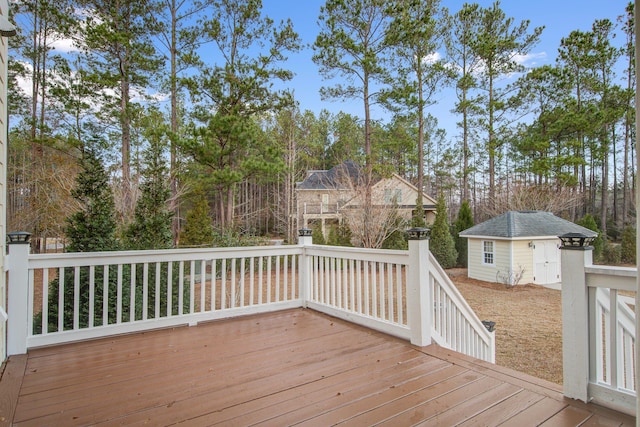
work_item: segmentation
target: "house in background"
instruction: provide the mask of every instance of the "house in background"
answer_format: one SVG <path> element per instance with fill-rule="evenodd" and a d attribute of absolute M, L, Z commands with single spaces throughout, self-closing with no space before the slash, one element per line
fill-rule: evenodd
<path fill-rule="evenodd" d="M 460 232 L 460 236 L 468 239 L 468 277 L 489 282 L 503 283 L 511 285 L 532 283 L 543 285 L 560 283 L 560 235 L 573 232 L 578 232 L 594 238 L 597 233 L 544 211 L 510 211 Z"/>
<path fill-rule="evenodd" d="M 328 170 L 308 170 L 306 179 L 296 185 L 297 215 L 297 228 L 310 228 L 314 223 L 319 223 L 326 238 L 328 225 L 341 224 L 349 215 L 349 211 L 362 208 L 364 201 L 364 192 L 362 184 L 364 177 L 360 166 L 351 161 L 346 161 Z M 374 207 L 386 207 L 397 209 L 398 215 L 405 219 L 410 219 L 415 208 L 418 188 L 395 173 L 386 178 L 378 177 L 374 179 L 372 190 L 372 202 Z M 425 211 L 425 219 L 427 223 L 433 223 L 435 216 L 435 200 L 423 192 L 423 204 Z"/>

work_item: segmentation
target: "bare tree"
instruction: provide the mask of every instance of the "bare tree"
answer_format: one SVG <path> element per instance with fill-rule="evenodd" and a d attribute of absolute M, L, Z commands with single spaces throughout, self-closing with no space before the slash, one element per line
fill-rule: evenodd
<path fill-rule="evenodd" d="M 569 211 L 579 205 L 581 199 L 580 195 L 575 193 L 572 188 L 568 186 L 560 187 L 556 185 L 546 185 L 543 184 L 535 186 L 517 185 L 512 185 L 508 191 L 497 191 L 493 204 L 488 204 L 480 209 L 482 218 L 494 217 L 507 211 L 520 210 L 539 210 L 551 212 L 558 214 Z"/>

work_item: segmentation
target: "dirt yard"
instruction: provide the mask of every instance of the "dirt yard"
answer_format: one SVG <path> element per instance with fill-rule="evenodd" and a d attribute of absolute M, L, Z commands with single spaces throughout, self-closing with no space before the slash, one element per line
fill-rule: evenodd
<path fill-rule="evenodd" d="M 510 288 L 504 285 L 484 282 L 468 278 L 466 269 L 452 269 L 447 272 L 470 305 L 482 320 L 496 321 L 496 364 L 538 377 L 562 385 L 562 327 L 560 291 L 534 285 L 518 285 Z"/>

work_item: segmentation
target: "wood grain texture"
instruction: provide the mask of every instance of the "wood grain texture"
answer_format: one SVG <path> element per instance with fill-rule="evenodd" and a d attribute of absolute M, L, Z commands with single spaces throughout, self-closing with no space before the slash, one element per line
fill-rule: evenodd
<path fill-rule="evenodd" d="M 415 347 L 404 341 L 305 308 L 212 322 L 193 327 L 175 328 L 33 350 L 26 356 L 10 358 L 0 384 L 0 411 L 7 421 L 3 425 L 31 426 L 54 425 L 170 425 L 191 426 L 214 425 L 376 425 L 453 425 L 476 426 L 499 425 L 634 425 L 634 419 L 617 412 L 563 398 L 559 386 L 435 346 Z"/>

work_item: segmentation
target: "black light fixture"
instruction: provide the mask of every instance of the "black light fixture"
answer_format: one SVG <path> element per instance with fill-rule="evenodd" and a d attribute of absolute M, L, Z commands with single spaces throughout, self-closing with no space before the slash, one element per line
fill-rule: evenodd
<path fill-rule="evenodd" d="M 408 240 L 424 240 L 429 239 L 431 230 L 427 228 L 414 227 L 414 228 L 409 229 L 406 231 L 408 236 Z"/>
<path fill-rule="evenodd" d="M 7 234 L 8 239 L 8 243 L 13 244 L 29 244 L 30 242 L 31 233 L 23 231 L 19 232 L 12 232 Z"/>
<path fill-rule="evenodd" d="M 496 323 L 493 321 L 481 320 L 482 323 L 488 331 L 489 332 L 494 332 Z"/>
<path fill-rule="evenodd" d="M 0 15 L 0 36 L 7 37 L 11 37 L 16 35 L 16 27 L 7 20 L 4 16 Z"/>
<path fill-rule="evenodd" d="M 298 232 L 300 237 L 308 237 L 312 236 L 312 229 L 306 228 L 301 228 L 303 229 L 299 229 Z"/>
<path fill-rule="evenodd" d="M 559 236 L 562 243 L 561 249 L 583 249 L 591 246 L 596 237 L 586 235 L 582 233 L 576 232 L 572 232 Z"/>

